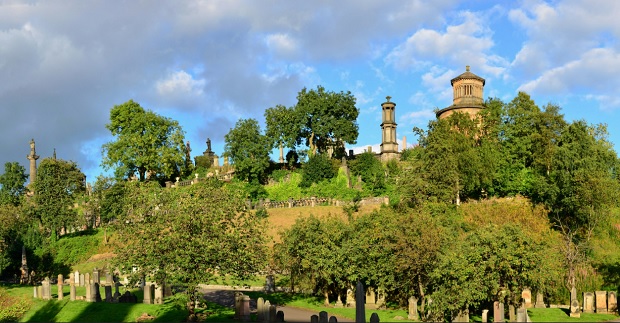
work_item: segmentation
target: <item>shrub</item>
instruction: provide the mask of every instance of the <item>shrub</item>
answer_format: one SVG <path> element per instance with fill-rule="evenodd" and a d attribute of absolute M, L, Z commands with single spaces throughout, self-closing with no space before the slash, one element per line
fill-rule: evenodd
<path fill-rule="evenodd" d="M 300 184 L 301 187 L 306 188 L 310 187 L 314 183 L 318 183 L 324 180 L 333 178 L 337 174 L 337 170 L 332 162 L 326 155 L 317 154 L 309 158 L 308 162 L 302 167 L 303 173 L 302 180 Z"/>

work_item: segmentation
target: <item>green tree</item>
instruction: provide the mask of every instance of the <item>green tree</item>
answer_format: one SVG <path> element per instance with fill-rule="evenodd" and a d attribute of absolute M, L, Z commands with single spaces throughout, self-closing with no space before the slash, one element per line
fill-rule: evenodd
<path fill-rule="evenodd" d="M 77 211 L 73 206 L 76 198 L 85 192 L 85 176 L 78 167 L 75 162 L 58 159 L 47 158 L 42 160 L 38 168 L 36 181 L 33 184 L 34 191 L 35 211 L 43 226 L 48 232 L 52 234 L 52 239 L 55 239 L 55 234 L 62 228 L 66 228 L 74 224 L 78 221 L 77 216 Z"/>
<path fill-rule="evenodd" d="M 115 175 L 119 178 L 130 176 L 138 172 L 140 181 L 145 181 L 147 173 L 157 176 L 168 178 L 179 175 L 185 163 L 186 155 L 184 141 L 184 134 L 177 121 L 159 115 L 143 108 L 136 102 L 131 100 L 119 105 L 115 105 L 110 112 L 110 123 L 105 126 L 115 138 L 115 140 L 104 144 L 102 148 L 103 155 L 102 166 L 106 169 L 115 169 Z"/>
<path fill-rule="evenodd" d="M 278 105 L 267 109 L 264 114 L 266 122 L 266 131 L 265 135 L 270 139 L 272 148 L 279 148 L 280 144 L 291 149 L 295 148 L 297 140 L 297 136 L 300 132 L 300 122 L 296 119 L 300 116 L 295 113 L 294 108 L 288 108 L 282 105 Z"/>
<path fill-rule="evenodd" d="M 7 162 L 5 165 L 5 172 L 0 177 L 0 204 L 10 204 L 17 206 L 20 204 L 21 198 L 26 192 L 25 184 L 28 177 L 25 173 L 25 168 L 17 162 Z"/>
<path fill-rule="evenodd" d="M 160 188 L 156 185 L 148 184 L 130 183 L 126 208 L 127 212 L 119 219 L 117 230 L 121 244 L 117 246 L 118 262 L 123 271 L 130 273 L 135 265 L 137 270 L 132 277 L 154 276 L 157 282 L 172 283 L 185 289 L 189 298 L 188 309 L 193 315 L 198 295 L 198 284 L 213 282 L 217 276 L 229 275 L 234 278 L 245 279 L 264 269 L 266 264 L 265 259 L 264 220 L 254 216 L 245 209 L 243 193 L 224 187 L 218 180 L 209 180 L 194 185 L 173 190 Z"/>
<path fill-rule="evenodd" d="M 304 164 L 302 170 L 302 180 L 300 183 L 300 187 L 310 187 L 314 183 L 318 183 L 324 180 L 330 179 L 337 175 L 337 170 L 331 160 L 326 156 L 322 154 L 317 154 L 310 157 L 307 163 Z"/>
<path fill-rule="evenodd" d="M 373 153 L 366 152 L 356 156 L 354 160 L 350 162 L 350 168 L 353 175 L 357 176 L 361 176 L 365 190 L 371 192 L 374 196 L 378 196 L 384 192 L 386 185 L 385 180 L 386 176 L 385 171 L 381 162 Z"/>
<path fill-rule="evenodd" d="M 225 136 L 225 154 L 230 157 L 235 168 L 235 177 L 241 180 L 246 180 L 251 183 L 254 182 L 263 183 L 266 177 L 265 172 L 269 166 L 270 156 L 269 158 L 270 142 L 267 136 L 262 135 L 260 127 L 258 123 L 255 119 L 241 119 L 236 123 L 235 128 L 231 129 Z"/>

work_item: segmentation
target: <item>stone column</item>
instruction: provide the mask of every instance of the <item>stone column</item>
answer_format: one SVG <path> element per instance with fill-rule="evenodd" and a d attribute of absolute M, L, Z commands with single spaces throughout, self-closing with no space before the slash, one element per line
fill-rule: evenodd
<path fill-rule="evenodd" d="M 57 294 L 58 300 L 63 300 L 64 296 L 63 289 L 63 276 L 64 275 L 60 274 L 58 276 Z"/>
<path fill-rule="evenodd" d="M 36 161 L 39 157 L 40 156 L 36 155 L 35 143 L 34 139 L 31 139 L 30 144 L 30 154 L 26 156 L 29 161 L 30 174 L 29 177 L 29 185 L 33 184 L 36 178 L 37 167 L 36 166 Z"/>
<path fill-rule="evenodd" d="M 75 277 L 73 273 L 70 273 L 69 279 L 70 289 L 70 299 L 71 301 L 75 301 L 76 297 L 75 292 L 76 294 L 75 285 Z"/>

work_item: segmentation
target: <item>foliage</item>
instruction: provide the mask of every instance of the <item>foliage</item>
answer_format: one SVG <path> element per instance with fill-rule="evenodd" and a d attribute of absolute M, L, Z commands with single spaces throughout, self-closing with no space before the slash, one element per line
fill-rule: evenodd
<path fill-rule="evenodd" d="M 29 301 L 24 297 L 20 297 L 9 295 L 5 288 L 0 288 L 0 322 L 16 322 L 27 312 L 31 305 Z"/>
<path fill-rule="evenodd" d="M 269 166 L 269 159 L 270 143 L 268 137 L 261 134 L 260 126 L 255 119 L 241 119 L 236 123 L 235 128 L 231 129 L 225 136 L 225 149 L 227 156 L 231 157 L 233 163 L 235 168 L 235 177 L 241 180 L 246 180 L 249 182 L 257 181 L 263 183 L 266 179 L 266 171 Z"/>
<path fill-rule="evenodd" d="M 364 189 L 373 194 L 373 196 L 378 196 L 384 193 L 386 186 L 385 182 L 386 172 L 380 160 L 376 158 L 374 154 L 369 152 L 365 152 L 356 156 L 356 158 L 350 162 L 350 166 L 351 173 L 355 176 L 360 176 L 363 182 Z"/>
<path fill-rule="evenodd" d="M 314 183 L 318 183 L 324 180 L 332 178 L 337 175 L 337 169 L 332 161 L 326 156 L 322 154 L 317 154 L 310 157 L 307 163 L 303 165 L 302 172 L 302 180 L 299 185 L 303 188 L 309 187 Z"/>
<path fill-rule="evenodd" d="M 104 144 L 102 148 L 103 155 L 102 166 L 106 169 L 114 168 L 116 177 L 120 179 L 131 176 L 137 172 L 141 182 L 147 178 L 147 173 L 163 179 L 172 179 L 176 174 L 181 174 L 185 159 L 184 133 L 177 121 L 159 115 L 149 110 L 146 110 L 132 99 L 120 105 L 115 105 L 110 112 L 110 123 L 105 126 L 115 138 L 115 140 Z"/>
<path fill-rule="evenodd" d="M 288 179 L 281 180 L 276 183 L 265 186 L 265 190 L 266 190 L 268 194 L 268 198 L 274 201 L 285 201 L 289 199 L 289 198 L 298 199 L 305 197 L 299 184 L 300 184 L 302 178 L 302 174 L 298 172 L 291 172 L 288 177 Z"/>
<path fill-rule="evenodd" d="M 123 214 L 125 205 L 126 186 L 126 182 L 122 181 L 116 181 L 112 179 L 103 177 L 99 177 L 95 184 L 93 193 L 97 198 L 99 207 L 100 207 L 99 211 L 102 223 L 108 223 L 118 218 Z"/>
<path fill-rule="evenodd" d="M 25 194 L 26 190 L 25 184 L 28 177 L 25 173 L 25 168 L 17 162 L 7 162 L 5 165 L 5 172 L 0 177 L 0 204 L 5 204 L 20 205 L 21 201 L 21 197 Z"/>
<path fill-rule="evenodd" d="M 20 234 L 25 224 L 23 217 L 20 217 L 21 210 L 17 207 L 12 204 L 8 204 L 4 205 L 0 205 L 0 274 L 5 274 L 5 269 L 8 268 L 16 270 L 12 255 L 19 251 L 21 255 L 21 245 L 19 242 Z M 9 268 L 12 264 L 14 268 Z"/>
<path fill-rule="evenodd" d="M 35 211 L 43 226 L 51 233 L 57 232 L 62 228 L 68 228 L 77 222 L 77 212 L 73 207 L 76 198 L 85 192 L 85 175 L 81 172 L 76 163 L 58 159 L 47 158 L 42 160 L 38 168 L 37 178 L 33 185 L 34 191 Z"/>
<path fill-rule="evenodd" d="M 134 265 L 139 269 L 131 276 L 137 278 L 152 274 L 158 282 L 164 281 L 174 283 L 186 289 L 190 302 L 190 314 L 194 311 L 197 284 L 212 281 L 216 275 L 229 275 L 241 279 L 251 276 L 264 267 L 265 252 L 264 248 L 263 221 L 245 210 L 243 193 L 223 186 L 216 179 L 172 190 L 152 185 L 133 185 L 128 188 L 127 212 L 118 222 L 119 241 L 123 242 L 117 249 L 117 261 L 124 272 L 131 272 Z"/>
<path fill-rule="evenodd" d="M 351 200 L 357 196 L 361 195 L 359 191 L 353 188 L 348 188 L 348 179 L 346 174 L 340 167 L 336 176 L 328 180 L 324 180 L 318 183 L 313 184 L 304 190 L 306 196 L 310 196 L 332 198 L 344 200 Z"/>

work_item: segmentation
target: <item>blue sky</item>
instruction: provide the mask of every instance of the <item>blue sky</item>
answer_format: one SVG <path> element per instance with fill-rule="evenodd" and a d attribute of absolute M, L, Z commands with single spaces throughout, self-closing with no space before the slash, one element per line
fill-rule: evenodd
<path fill-rule="evenodd" d="M 105 128 L 111 107 L 133 99 L 146 108 L 179 121 L 191 143 L 193 156 L 203 153 L 207 136 L 211 138 L 214 152 L 222 155 L 225 135 L 240 118 L 254 118 L 264 124 L 264 109 L 280 104 L 292 106 L 299 90 L 320 85 L 331 91 L 351 91 L 358 99 L 360 136 L 357 143 L 346 148 L 360 150 L 372 144 L 377 151 L 381 138 L 380 105 L 388 94 L 396 104 L 397 137 L 407 136 L 407 144 L 414 144 L 413 126 L 424 127 L 434 116 L 433 109 L 451 105 L 450 79 L 465 71 L 468 64 L 472 72 L 486 79 L 485 96 L 510 101 L 520 91 L 528 92 L 540 107 L 550 103 L 560 105 L 567 120 L 585 119 L 588 123 L 606 123 L 616 150 L 620 145 L 620 23 L 620 1 L 580 0 L 552 1 L 459 1 L 455 0 L 365 1 L 243 1 L 239 0 L 175 1 L 0 1 L 0 117 L 2 127 L 0 163 L 16 161 L 27 167 L 28 142 L 34 137 L 41 158 L 51 156 L 55 147 L 59 158 L 76 161 L 92 182 L 100 173 L 101 145 L 112 139 Z"/>

